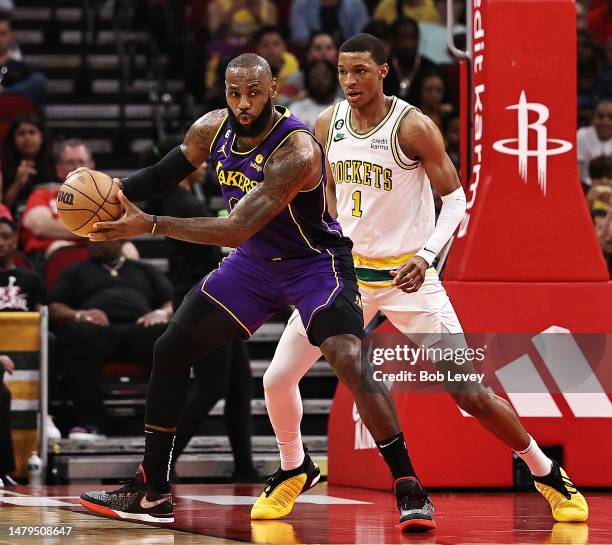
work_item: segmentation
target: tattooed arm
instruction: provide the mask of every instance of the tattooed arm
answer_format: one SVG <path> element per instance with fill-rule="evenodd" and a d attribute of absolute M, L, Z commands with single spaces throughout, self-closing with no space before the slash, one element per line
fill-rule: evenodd
<path fill-rule="evenodd" d="M 264 179 L 239 201 L 226 218 L 213 218 L 207 217 L 189 218 L 159 217 L 156 233 L 180 240 L 195 243 L 236 247 L 259 231 L 285 208 L 301 189 L 311 189 L 319 183 L 321 175 L 321 150 L 311 136 L 303 132 L 292 134 L 281 147 L 268 159 L 264 171 Z M 95 240 L 122 239 L 152 231 L 152 216 L 145 214 L 131 203 L 120 193 L 120 198 L 126 210 L 126 214 L 120 220 L 96 224 L 101 230 L 92 233 L 91 238 Z"/>

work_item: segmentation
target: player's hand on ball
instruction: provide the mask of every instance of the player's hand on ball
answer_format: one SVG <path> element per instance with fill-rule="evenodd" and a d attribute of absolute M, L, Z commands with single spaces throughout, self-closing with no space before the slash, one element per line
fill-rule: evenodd
<path fill-rule="evenodd" d="M 89 238 L 94 241 L 120 240 L 124 240 L 132 237 L 150 232 L 153 224 L 152 217 L 142 211 L 128 200 L 123 193 L 123 191 L 119 191 L 118 196 L 119 200 L 125 211 L 124 215 L 119 220 L 104 222 L 98 222 L 93 225 L 94 230 L 89 234 Z"/>
<path fill-rule="evenodd" d="M 419 256 L 413 256 L 410 260 L 403 265 L 396 271 L 391 271 L 390 274 L 395 277 L 393 283 L 395 287 L 407 293 L 410 293 L 418 291 L 424 281 L 426 272 L 429 267 L 427 261 Z"/>

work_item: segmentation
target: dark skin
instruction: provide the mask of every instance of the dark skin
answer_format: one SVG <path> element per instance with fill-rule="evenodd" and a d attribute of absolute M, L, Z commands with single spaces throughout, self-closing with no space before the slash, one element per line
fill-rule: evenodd
<path fill-rule="evenodd" d="M 338 62 L 339 80 L 352 109 L 351 119 L 355 130 L 364 133 L 379 123 L 387 114 L 391 106 L 391 99 L 385 96 L 382 91 L 383 80 L 390 70 L 387 64 L 378 65 L 369 52 L 341 53 Z M 445 150 L 443 138 L 435 124 L 430 118 L 413 109 L 402 121 L 398 133 L 398 142 L 405 155 L 414 160 L 419 159 L 433 187 L 440 195 L 447 195 L 461 186 L 456 171 Z M 414 256 L 391 274 L 395 276 L 394 285 L 406 293 L 416 292 L 422 285 L 428 265 L 427 261 L 419 256 Z M 326 142 L 333 109 L 328 107 L 318 118 L 315 131 L 320 142 Z M 335 211 L 335 186 L 330 182 L 328 196 Z M 328 180 L 334 180 L 329 169 Z"/>
<path fill-rule="evenodd" d="M 50 313 L 53 321 L 60 324 L 67 324 L 84 321 L 99 326 L 106 327 L 110 325 L 109 319 L 106 313 L 102 310 L 94 308 L 78 310 L 74 309 L 63 303 L 59 302 L 53 302 L 50 306 Z M 111 242 L 97 243 L 89 242 L 89 256 L 93 261 L 111 266 L 117 265 L 122 256 L 123 241 L 115 241 Z M 168 322 L 172 312 L 172 306 L 170 300 L 161 307 L 145 314 L 138 318 L 137 324 L 147 327 Z"/>
<path fill-rule="evenodd" d="M 351 118 L 354 129 L 363 133 L 376 126 L 388 113 L 392 101 L 383 94 L 383 80 L 388 72 L 388 64 L 377 64 L 369 52 L 340 53 L 338 64 L 339 80 L 351 108 Z M 442 136 L 434 122 L 416 110 L 412 110 L 404 117 L 398 132 L 398 142 L 405 155 L 411 159 L 420 161 L 434 189 L 441 195 L 447 195 L 460 187 L 460 181 L 450 159 L 446 153 Z M 466 387 L 460 392 L 455 385 L 451 394 L 460 407 L 478 419 L 482 425 L 514 450 L 523 450 L 529 445 L 529 437 L 513 409 L 504 399 L 490 393 L 482 385 L 477 389 Z M 429 265 L 422 257 L 414 256 L 392 273 L 395 287 L 407 293 L 416 292 L 422 285 Z M 328 134 L 333 108 L 328 108 L 318 117 L 315 132 L 320 142 L 325 142 Z M 329 164 L 327 170 L 330 210 L 336 210 L 335 188 Z M 453 362 L 446 366 L 438 364 L 441 370 L 457 370 Z M 470 365 L 462 365 L 462 372 L 474 372 Z"/>
<path fill-rule="evenodd" d="M 236 247 L 256 233 L 287 207 L 300 190 L 311 190 L 319 184 L 321 175 L 321 150 L 311 136 L 301 132 L 293 135 L 267 160 L 264 172 L 264 180 L 239 201 L 226 218 L 182 218 L 162 217 L 158 219 L 157 233 L 174 238 L 195 243 Z M 354 335 L 345 334 L 331 337 L 325 340 L 320 347 L 336 374 L 352 391 L 363 421 L 376 440 L 382 440 L 399 433 L 399 426 L 388 393 L 367 393 L 361 379 L 361 341 Z M 230 69 L 226 74 L 226 98 L 228 105 L 240 123 L 247 127 L 261 114 L 268 99 L 277 93 L 277 81 L 261 68 Z M 96 224 L 90 240 L 104 240 L 123 239 L 150 232 L 152 227 L 152 217 L 137 208 L 120 191 L 119 196 L 127 212 L 120 220 Z M 225 118 L 225 110 L 217 110 L 204 115 L 189 129 L 182 146 L 184 154 L 194 167 L 207 161 L 210 146 L 219 127 Z M 240 152 L 252 149 L 263 140 L 280 115 L 274 110 L 274 114 L 261 134 L 251 137 L 239 136 L 235 139 Z M 379 390 L 381 386 L 370 379 L 369 392 Z M 174 428 L 163 428 L 147 423 L 148 428 L 164 431 L 174 431 Z"/>

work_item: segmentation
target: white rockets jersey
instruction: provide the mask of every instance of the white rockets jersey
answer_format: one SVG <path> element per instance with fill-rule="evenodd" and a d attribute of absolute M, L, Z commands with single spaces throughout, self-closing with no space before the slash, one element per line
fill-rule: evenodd
<path fill-rule="evenodd" d="M 435 224 L 434 202 L 429 180 L 419 162 L 408 159 L 402 151 L 397 141 L 397 132 L 402 120 L 413 107 L 401 99 L 393 97 L 389 112 L 379 124 L 364 134 L 357 133 L 351 126 L 351 109 L 346 99 L 335 106 L 326 144 L 326 150 L 335 181 L 337 201 L 338 219 L 344 234 L 352 239 L 355 264 L 376 269 L 391 269 L 404 262 L 406 258 L 420 250 L 434 230 Z"/>

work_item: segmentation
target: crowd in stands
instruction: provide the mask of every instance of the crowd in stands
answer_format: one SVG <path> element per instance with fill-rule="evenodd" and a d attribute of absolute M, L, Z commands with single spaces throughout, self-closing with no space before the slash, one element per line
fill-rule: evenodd
<path fill-rule="evenodd" d="M 220 249 L 168 241 L 169 272 L 167 276 L 140 260 L 133 244 L 90 244 L 85 258 L 59 275 L 53 286 L 46 286 L 37 273 L 44 273 L 49 256 L 65 246 L 84 246 L 59 221 L 55 200 L 59 186 L 69 172 L 80 166 L 95 167 L 94 159 L 86 144 L 78 139 L 55 143 L 44 124 L 44 107 L 47 83 L 44 75 L 30 67 L 19 51 L 8 10 L 0 13 L 0 95 L 22 96 L 33 105 L 32 112 L 15 117 L 7 127 L 1 144 L 0 213 L 0 311 L 35 310 L 41 303 L 50 303 L 52 328 L 58 336 L 57 363 L 62 375 L 69 377 L 65 386 L 81 417 L 72 423 L 73 434 L 104 434 L 104 416 L 98 389 L 100 368 L 120 355 L 150 365 L 152 346 L 187 291 L 221 259 Z M 459 170 L 458 70 L 446 46 L 446 0 L 295 0 L 288 2 L 265 0 L 183 0 L 183 10 L 171 10 L 158 0 L 141 0 L 135 3 L 149 15 L 149 25 L 163 52 L 175 51 L 168 28 L 181 29 L 180 40 L 187 40 L 192 64 L 184 63 L 188 88 L 203 111 L 225 106 L 223 74 L 229 60 L 241 52 L 254 51 L 267 59 L 279 83 L 278 103 L 287 107 L 312 129 L 318 113 L 343 98 L 336 72 L 339 43 L 362 30 L 381 38 L 388 53 L 389 74 L 384 83 L 384 91 L 410 101 L 433 119 L 444 135 L 449 156 Z M 612 271 L 612 35 L 608 0 L 577 0 L 578 126 L 577 141 L 579 172 L 595 227 L 608 263 Z M 209 357 L 216 360 L 217 381 L 200 381 L 187 404 L 204 415 L 218 399 L 227 396 L 226 415 L 229 421 L 245 421 L 250 407 L 250 391 L 239 386 L 250 383 L 250 372 L 244 344 L 240 342 Z M 176 216 L 211 215 L 199 186 L 215 174 L 204 165 L 163 200 L 148 204 L 153 211 Z M 455 0 L 455 34 L 457 46 L 465 46 L 465 2 Z M 178 142 L 171 140 L 160 144 L 142 158 L 146 162 L 156 161 Z M 178 435 L 176 452 L 180 453 L 200 422 L 184 422 L 185 433 Z M 249 448 L 237 447 L 248 454 L 236 468 L 243 477 L 253 472 Z M 234 446 L 250 441 L 250 429 L 235 427 Z M 0 392 L 0 448 L 3 435 L 3 412 L 7 395 L 3 388 Z M 11 371 L 11 361 L 0 354 L 0 374 Z M 0 478 L 11 470 L 11 463 L 0 458 Z M 0 7 L 11 10 L 13 1 L 0 0 Z M 214 382 L 214 391 L 205 391 Z"/>

